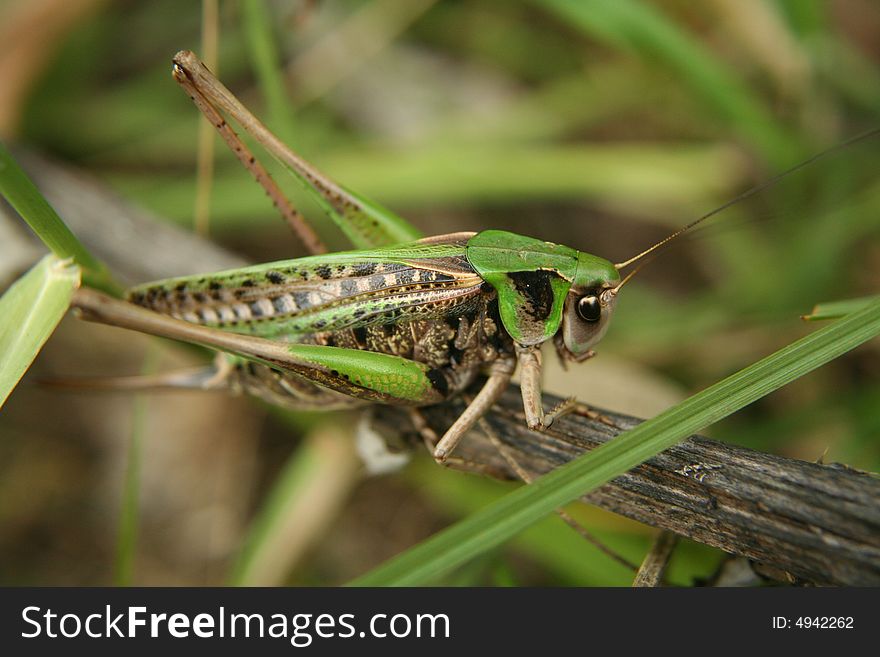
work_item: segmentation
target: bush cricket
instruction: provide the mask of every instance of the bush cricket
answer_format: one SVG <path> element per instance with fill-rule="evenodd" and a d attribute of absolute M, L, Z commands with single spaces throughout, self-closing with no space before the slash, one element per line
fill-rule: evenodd
<path fill-rule="evenodd" d="M 205 346 L 223 352 L 211 371 L 167 377 L 167 384 L 245 392 L 293 409 L 341 409 L 377 403 L 410 407 L 418 427 L 418 407 L 441 403 L 461 393 L 481 374 L 488 379 L 444 436 L 433 436 L 423 422 L 421 428 L 437 462 L 446 462 L 461 439 L 493 405 L 519 368 L 524 412 L 529 428 L 540 431 L 564 414 L 576 411 L 604 421 L 603 417 L 571 399 L 545 413 L 541 397 L 541 346 L 551 340 L 562 363 L 582 363 L 594 354 L 592 349 L 607 331 L 620 290 L 640 268 L 644 258 L 722 210 L 828 153 L 821 153 L 706 214 L 620 264 L 571 248 L 499 230 L 422 237 L 406 221 L 327 178 L 284 145 L 229 92 L 191 52 L 183 51 L 174 56 L 173 76 L 267 193 L 312 256 L 229 271 L 169 279 L 137 286 L 127 292 L 127 303 L 84 288 L 76 294 L 73 305 L 87 319 Z M 311 192 L 356 250 L 331 254 L 222 115 L 230 117 L 287 168 Z"/>

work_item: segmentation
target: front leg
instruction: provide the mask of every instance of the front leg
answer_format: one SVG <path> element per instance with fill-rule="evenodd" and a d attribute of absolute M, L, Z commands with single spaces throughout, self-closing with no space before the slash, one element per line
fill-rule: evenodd
<path fill-rule="evenodd" d="M 542 366 L 540 346 L 526 346 L 517 345 L 517 354 L 520 370 L 520 385 L 527 425 L 531 430 L 540 431 L 549 428 L 556 419 L 571 413 L 578 414 L 603 423 L 609 426 L 617 428 L 616 424 L 608 417 L 592 410 L 586 405 L 579 402 L 573 397 L 568 398 L 560 403 L 548 413 L 544 412 L 542 400 L 542 388 L 541 384 Z"/>
<path fill-rule="evenodd" d="M 546 420 L 542 402 L 541 378 L 542 374 L 542 358 L 539 345 L 526 346 L 516 345 L 517 357 L 520 373 L 520 385 L 527 425 L 532 430 L 541 430 L 549 426 Z"/>

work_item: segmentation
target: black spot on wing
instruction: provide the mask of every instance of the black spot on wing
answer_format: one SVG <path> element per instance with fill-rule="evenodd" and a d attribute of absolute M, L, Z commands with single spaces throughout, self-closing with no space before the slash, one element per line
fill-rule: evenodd
<path fill-rule="evenodd" d="M 377 268 L 377 263 L 363 263 L 354 265 L 352 271 L 355 276 L 367 276 L 371 275 L 375 273 Z"/>
<path fill-rule="evenodd" d="M 285 282 L 286 278 L 282 273 L 275 271 L 269 271 L 266 273 L 266 277 L 272 284 L 280 284 Z"/>

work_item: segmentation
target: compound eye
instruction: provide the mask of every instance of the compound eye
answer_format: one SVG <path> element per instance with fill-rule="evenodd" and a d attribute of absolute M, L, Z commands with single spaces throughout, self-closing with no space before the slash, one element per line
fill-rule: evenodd
<path fill-rule="evenodd" d="M 588 322 L 597 322 L 601 317 L 601 306 L 599 298 L 594 295 L 589 295 L 580 298 L 577 305 L 577 312 L 581 319 Z"/>

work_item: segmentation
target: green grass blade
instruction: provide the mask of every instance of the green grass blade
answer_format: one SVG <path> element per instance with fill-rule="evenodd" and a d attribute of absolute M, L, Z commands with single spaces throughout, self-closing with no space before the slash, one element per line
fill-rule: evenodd
<path fill-rule="evenodd" d="M 289 100 L 282 70 L 282 61 L 276 41 L 270 9 L 263 0 L 245 0 L 242 5 L 242 12 L 245 41 L 260 90 L 265 100 L 267 108 L 267 124 L 284 143 L 293 148 L 297 142 L 296 137 L 293 111 Z M 332 211 L 322 198 L 294 171 L 289 170 L 303 185 L 309 195 L 324 209 L 324 213 L 317 213 L 308 219 L 320 235 L 326 234 L 330 225 L 330 215 Z"/>
<path fill-rule="evenodd" d="M 575 0 L 536 0 L 537 4 L 546 8 L 592 37 L 606 42 L 615 47 L 634 51 L 650 62 L 665 66 L 671 70 L 724 119 L 732 122 L 737 130 L 777 166 L 784 166 L 799 157 L 796 143 L 788 131 L 774 119 L 760 98 L 741 82 L 731 70 L 709 50 L 669 19 L 651 3 L 634 0 L 593 0 L 586 2 Z"/>
<path fill-rule="evenodd" d="M 281 60 L 272 30 L 272 20 L 269 14 L 269 9 L 262 0 L 245 0 L 242 5 L 246 41 L 254 70 L 257 76 L 259 87 L 266 101 L 269 127 L 286 143 L 291 144 L 293 138 L 290 107 L 280 66 Z"/>
<path fill-rule="evenodd" d="M 344 212 L 334 205 L 300 172 L 286 163 L 282 162 L 286 169 L 296 178 L 306 191 L 345 235 L 356 248 L 369 248 L 409 241 L 420 238 L 421 234 L 404 219 L 386 208 L 341 185 L 340 192 L 349 202 Z M 278 68 L 280 61 L 267 8 L 257 0 L 246 0 L 243 6 L 245 31 L 248 45 L 261 90 L 266 97 L 269 113 L 269 123 L 283 141 L 292 143 L 290 112 L 282 76 Z"/>
<path fill-rule="evenodd" d="M 290 506 L 306 487 L 315 467 L 315 453 L 307 444 L 294 452 L 287 461 L 248 531 L 239 554 L 229 576 L 229 584 L 233 586 L 246 585 L 258 559 L 262 548 L 269 540 L 270 536 L 286 514 Z"/>
<path fill-rule="evenodd" d="M 351 488 L 361 477 L 362 463 L 353 448 L 354 438 L 350 429 L 334 421 L 326 422 L 311 427 L 300 447 L 291 454 L 253 521 L 229 577 L 229 584 L 239 586 L 267 586 L 283 584 L 316 537 L 321 535 L 346 501 Z M 294 422 L 290 413 L 278 415 Z"/>
<path fill-rule="evenodd" d="M 478 512 L 389 561 L 353 582 L 362 586 L 426 584 L 500 544 L 562 505 L 600 486 L 695 432 L 704 428 L 880 334 L 880 300 L 795 342 L 695 395 L 604 445 L 504 497 L 496 503 Z"/>
<path fill-rule="evenodd" d="M 0 299 L 0 408 L 30 365 L 67 310 L 72 296 L 80 281 L 80 269 L 53 255 L 47 255 L 25 275 L 10 287 Z"/>
<path fill-rule="evenodd" d="M 841 318 L 851 313 L 856 312 L 877 301 L 880 297 L 874 296 L 863 297 L 817 304 L 813 309 L 811 313 L 801 318 L 807 321 L 815 321 L 837 319 Z"/>
<path fill-rule="evenodd" d="M 828 23 L 827 14 L 829 10 L 821 0 L 777 0 L 777 5 L 780 11 L 787 17 L 787 21 L 799 35 L 814 37 L 824 32 Z"/>
<path fill-rule="evenodd" d="M 142 459 L 144 439 L 147 434 L 148 412 L 148 397 L 141 393 L 134 396 L 132 401 L 131 430 L 129 437 L 126 466 L 124 474 L 118 527 L 115 559 L 114 582 L 116 586 L 131 586 L 133 582 L 139 523 Z M 152 375 L 157 371 L 160 352 L 157 348 L 158 343 L 154 342 L 147 351 L 141 373 L 145 375 Z"/>
<path fill-rule="evenodd" d="M 118 293 L 118 287 L 113 283 L 105 266 L 92 255 L 79 241 L 36 188 L 33 183 L 13 158 L 4 144 L 0 143 L 0 192 L 50 250 L 61 259 L 72 258 L 83 270 L 83 278 L 89 285 L 111 293 Z"/>
<path fill-rule="evenodd" d="M 131 434 L 129 438 L 127 460 L 123 485 L 123 491 L 117 535 L 115 574 L 115 586 L 130 586 L 133 580 L 135 556 L 137 544 L 141 467 L 143 440 L 147 418 L 147 400 L 145 395 L 137 394 L 133 401 Z"/>
<path fill-rule="evenodd" d="M 676 146 L 649 143 L 568 145 L 536 144 L 502 147 L 459 144 L 401 152 L 383 148 L 328 153 L 323 157 L 326 169 L 370 196 L 397 205 L 421 211 L 451 204 L 503 204 L 534 203 L 549 199 L 615 203 L 625 198 L 635 217 L 657 221 L 657 206 L 675 208 L 678 214 L 695 214 L 703 211 L 719 196 L 728 197 L 744 182 L 745 164 L 731 149 L 719 144 Z M 219 171 L 217 180 L 212 224 L 226 230 L 252 230 L 252 217 L 266 207 L 265 198 L 252 182 L 236 172 Z M 118 172 L 110 175 L 114 186 L 156 212 L 188 223 L 191 186 L 179 178 L 154 176 L 152 184 L 136 174 Z M 679 226 L 681 216 L 677 216 L 671 226 Z M 665 211 L 662 219 L 669 220 L 670 211 Z"/>

